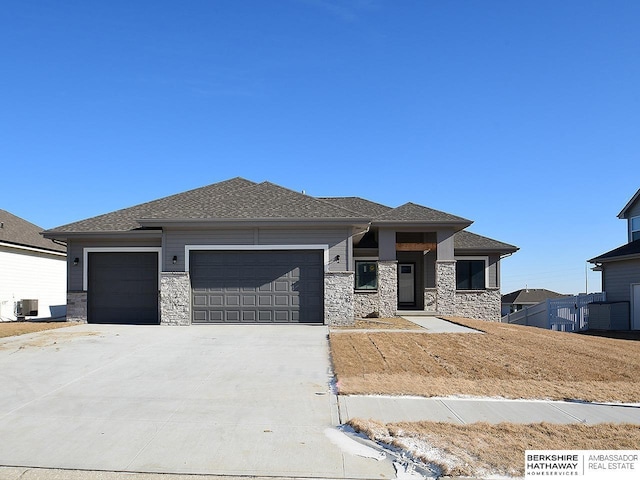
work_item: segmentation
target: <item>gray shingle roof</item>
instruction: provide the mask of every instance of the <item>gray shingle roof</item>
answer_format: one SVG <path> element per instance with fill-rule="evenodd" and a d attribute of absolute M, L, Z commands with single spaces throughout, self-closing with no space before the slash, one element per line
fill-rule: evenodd
<path fill-rule="evenodd" d="M 544 301 L 548 299 L 558 298 L 568 296 L 556 292 L 545 289 L 521 289 L 502 296 L 501 302 L 507 304 L 536 304 Z"/>
<path fill-rule="evenodd" d="M 473 221 L 444 212 L 433 209 L 409 202 L 396 208 L 387 211 L 381 215 L 374 217 L 374 223 L 382 222 L 380 223 L 388 222 L 392 223 L 399 222 L 405 222 L 409 223 L 414 222 L 456 223 L 462 223 L 471 224 Z"/>
<path fill-rule="evenodd" d="M 372 218 L 383 214 L 392 209 L 392 207 L 390 207 L 358 197 L 318 197 L 319 199 L 324 200 L 352 211 L 360 213 Z"/>
<path fill-rule="evenodd" d="M 640 257 L 640 239 L 639 239 L 612 250 L 592 259 L 589 260 L 590 263 L 603 263 L 603 262 L 619 260 L 626 258 L 635 257 Z"/>
<path fill-rule="evenodd" d="M 40 235 L 42 228 L 8 212 L 0 209 L 0 241 L 3 242 L 23 246 L 32 247 L 49 250 L 57 252 L 66 252 L 66 247 L 55 243 L 52 240 L 46 239 Z"/>
<path fill-rule="evenodd" d="M 240 219 L 245 220 L 268 219 L 362 219 L 364 215 L 349 210 L 329 202 L 282 187 L 269 182 L 264 182 L 240 190 L 220 195 L 199 199 L 187 204 L 175 204 L 170 208 L 163 211 L 156 211 L 143 218 L 152 219 L 220 219 L 231 220 Z"/>
<path fill-rule="evenodd" d="M 456 233 L 454 237 L 454 248 L 457 250 L 481 250 L 485 251 L 490 250 L 494 250 L 501 253 L 512 253 L 518 250 L 518 247 L 505 243 L 464 230 Z"/>
<path fill-rule="evenodd" d="M 140 228 L 140 224 L 137 220 L 141 218 L 148 218 L 181 208 L 197 208 L 200 203 L 211 197 L 216 197 L 255 185 L 255 183 L 245 179 L 238 177 L 232 179 L 188 191 L 120 210 L 61 226 L 47 231 L 48 232 L 121 232 L 133 230 Z"/>
<path fill-rule="evenodd" d="M 345 219 L 361 220 L 363 215 L 346 209 L 338 205 L 278 186 L 268 182 L 258 184 L 242 178 L 232 179 L 102 215 L 66 225 L 47 231 L 49 233 L 124 232 L 142 228 L 141 221 L 177 220 L 255 220 L 262 219 L 279 220 L 306 219 L 310 220 Z"/>

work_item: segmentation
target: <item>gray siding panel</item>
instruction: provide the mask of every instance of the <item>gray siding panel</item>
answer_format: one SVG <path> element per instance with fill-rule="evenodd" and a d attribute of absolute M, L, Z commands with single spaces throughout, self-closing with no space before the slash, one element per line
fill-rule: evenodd
<path fill-rule="evenodd" d="M 83 248 L 112 247 L 161 247 L 161 239 L 147 238 L 145 239 L 107 239 L 103 240 L 85 239 L 69 239 L 67 243 L 68 252 L 67 257 L 68 274 L 67 277 L 67 289 L 70 291 L 81 291 L 83 288 Z M 75 258 L 79 258 L 80 262 L 77 266 L 72 265 Z"/>
<path fill-rule="evenodd" d="M 221 229 L 217 230 L 165 230 L 165 247 L 163 250 L 163 271 L 174 272 L 181 272 L 185 271 L 185 245 L 249 245 L 254 244 L 254 229 L 236 229 L 226 230 Z M 175 255 L 177 258 L 177 262 L 174 266 L 172 260 Z"/>
<path fill-rule="evenodd" d="M 607 297 L 607 301 L 612 302 L 624 301 L 631 302 L 631 289 L 630 285 L 634 283 L 640 283 L 640 259 L 603 263 L 603 290 L 605 290 Z"/>
<path fill-rule="evenodd" d="M 343 228 L 341 229 L 310 229 L 306 230 L 270 229 L 259 229 L 258 236 L 260 244 L 280 244 L 284 245 L 289 244 L 325 244 L 329 245 L 329 271 L 348 271 L 348 239 L 351 233 L 350 229 Z M 339 261 L 333 261 L 339 255 Z"/>
<path fill-rule="evenodd" d="M 164 271 L 184 271 L 185 245 L 291 245 L 324 244 L 329 245 L 329 271 L 343 271 L 348 270 L 348 239 L 350 232 L 348 228 L 330 229 L 280 229 L 252 228 L 251 229 L 215 230 L 165 230 Z M 177 264 L 172 263 L 173 256 L 177 256 Z M 337 256 L 341 257 L 339 261 L 331 261 Z"/>
<path fill-rule="evenodd" d="M 498 276 L 498 266 L 500 257 L 496 255 L 490 255 L 489 258 L 489 283 L 488 288 L 495 288 L 499 287 Z"/>

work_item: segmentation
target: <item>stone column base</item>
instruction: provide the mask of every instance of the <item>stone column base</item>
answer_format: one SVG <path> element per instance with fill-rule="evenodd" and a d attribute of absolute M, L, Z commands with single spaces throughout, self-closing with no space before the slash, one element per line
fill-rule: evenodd
<path fill-rule="evenodd" d="M 354 272 L 325 272 L 324 277 L 324 325 L 335 326 L 353 325 L 355 323 L 354 306 Z"/>
<path fill-rule="evenodd" d="M 67 321 L 81 323 L 87 323 L 87 314 L 88 310 L 87 299 L 87 291 L 67 291 L 67 310 L 66 317 Z"/>
<path fill-rule="evenodd" d="M 455 314 L 456 271 L 455 270 L 456 261 L 436 261 L 436 282 L 437 314 L 450 315 Z"/>
<path fill-rule="evenodd" d="M 191 304 L 191 289 L 190 280 L 188 272 L 161 272 L 161 279 L 160 306 L 160 317 L 162 325 L 170 325 L 185 326 L 191 324 L 190 308 Z"/>

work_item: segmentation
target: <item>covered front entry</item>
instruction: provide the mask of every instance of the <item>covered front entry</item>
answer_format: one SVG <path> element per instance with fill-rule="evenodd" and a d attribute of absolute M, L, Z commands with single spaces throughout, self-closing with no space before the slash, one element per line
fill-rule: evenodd
<path fill-rule="evenodd" d="M 158 252 L 90 252 L 88 256 L 88 300 L 87 322 L 92 323 L 123 324 L 159 324 L 158 303 Z"/>
<path fill-rule="evenodd" d="M 192 251 L 190 255 L 190 272 L 192 291 L 191 315 L 193 324 L 212 323 L 323 323 L 324 273 L 323 252 L 314 250 L 234 251 Z"/>

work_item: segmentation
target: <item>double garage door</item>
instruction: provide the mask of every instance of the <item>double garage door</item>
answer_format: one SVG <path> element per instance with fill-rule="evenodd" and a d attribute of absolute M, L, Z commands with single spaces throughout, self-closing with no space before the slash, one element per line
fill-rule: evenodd
<path fill-rule="evenodd" d="M 192 251 L 190 255 L 190 273 L 192 288 L 192 323 L 323 323 L 323 255 L 321 251 L 294 250 L 290 251 Z"/>
<path fill-rule="evenodd" d="M 196 324 L 217 323 L 323 323 L 323 255 L 321 251 L 294 250 L 283 251 L 192 251 L 190 255 L 191 301 L 191 321 Z M 160 320 L 158 286 L 158 252 L 96 252 L 89 254 L 88 271 L 88 322 L 95 323 L 158 324 Z"/>

